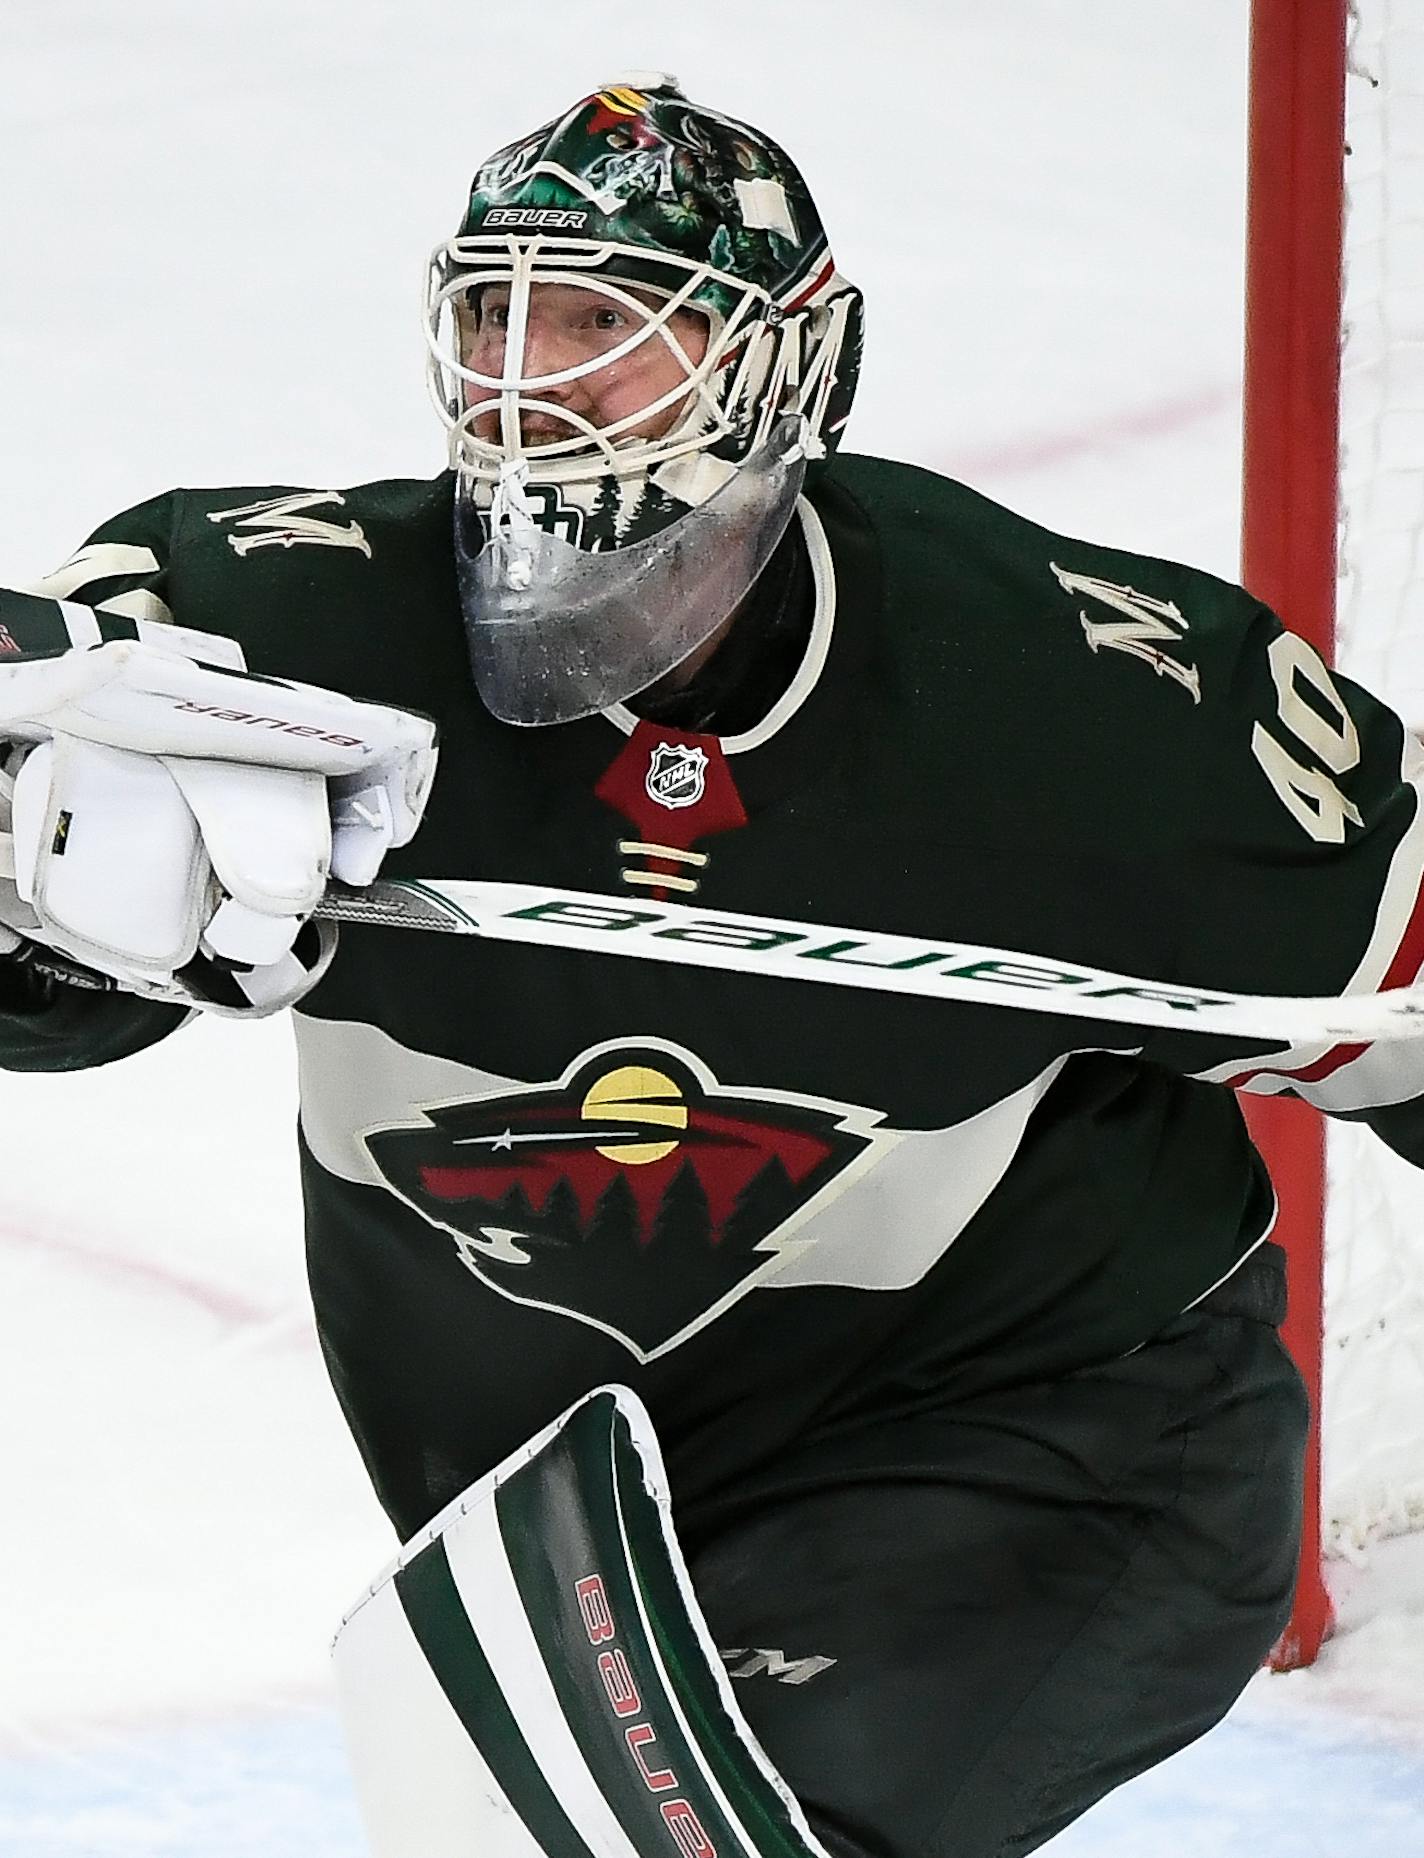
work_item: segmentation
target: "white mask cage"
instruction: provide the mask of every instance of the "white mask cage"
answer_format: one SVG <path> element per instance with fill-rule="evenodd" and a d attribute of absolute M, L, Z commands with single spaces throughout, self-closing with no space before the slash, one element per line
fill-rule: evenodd
<path fill-rule="evenodd" d="M 805 311 L 788 316 L 762 289 L 694 260 L 630 245 L 570 238 L 475 234 L 443 241 L 429 260 L 425 297 L 427 375 L 432 397 L 448 431 L 450 464 L 473 486 L 492 484 L 522 462 L 540 482 L 571 484 L 606 475 L 631 477 L 735 438 L 738 460 L 755 452 L 785 413 L 805 414 L 810 433 L 817 434 L 845 331 L 845 306 L 833 306 L 808 344 Z M 594 293 L 626 313 L 634 327 L 624 340 L 550 373 L 525 374 L 533 292 L 544 284 Z M 669 388 L 618 418 L 596 425 L 559 392 L 616 368 L 651 342 L 676 364 L 677 377 Z M 483 372 L 469 364 L 469 338 L 479 294 L 493 288 L 508 292 L 501 372 Z M 705 354 L 695 360 L 679 337 L 679 311 L 704 317 L 708 330 Z M 671 409 L 676 413 L 667 430 L 650 436 L 637 430 Z M 560 435 L 524 440 L 528 414 Z M 720 314 L 705 301 L 711 294 L 727 307 Z"/>

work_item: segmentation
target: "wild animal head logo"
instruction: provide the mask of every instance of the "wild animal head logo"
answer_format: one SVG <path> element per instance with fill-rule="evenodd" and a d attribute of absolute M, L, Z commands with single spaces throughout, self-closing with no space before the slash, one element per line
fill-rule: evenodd
<path fill-rule="evenodd" d="M 660 1042 L 607 1046 L 581 1056 L 558 1083 L 428 1107 L 418 1122 L 371 1131 L 365 1144 L 390 1186 L 429 1220 L 452 1234 L 465 1266 L 499 1294 L 590 1324 L 645 1361 L 676 1346 L 777 1270 L 792 1246 L 797 1217 L 871 1144 L 875 1116 L 866 1112 L 724 1090 L 694 1058 Z"/>

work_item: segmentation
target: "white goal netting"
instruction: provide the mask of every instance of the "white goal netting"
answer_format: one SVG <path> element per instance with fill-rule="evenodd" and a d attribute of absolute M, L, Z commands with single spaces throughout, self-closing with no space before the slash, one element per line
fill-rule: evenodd
<path fill-rule="evenodd" d="M 1424 734 L 1424 0 L 1354 0 L 1348 85 L 1345 329 L 1342 359 L 1342 527 L 1337 659 L 1343 669 L 1388 699 L 1418 733 Z M 1336 1124 L 1330 1130 L 1326 1237 L 1326 1315 L 1322 1397 L 1324 1514 L 1327 1550 L 1356 1555 L 1372 1537 L 1424 1526 L 1424 1174 L 1398 1161 L 1368 1134 Z"/>

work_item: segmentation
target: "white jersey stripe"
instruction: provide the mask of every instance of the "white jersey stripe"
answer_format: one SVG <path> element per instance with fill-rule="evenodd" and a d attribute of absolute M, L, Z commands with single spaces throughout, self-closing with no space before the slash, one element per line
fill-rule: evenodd
<path fill-rule="evenodd" d="M 146 589 L 134 588 L 99 603 L 96 610 L 147 623 L 170 625 L 174 622 L 172 612 L 157 595 Z"/>
<path fill-rule="evenodd" d="M 25 585 L 18 591 L 61 600 L 96 582 L 132 575 L 141 576 L 156 573 L 160 565 L 152 550 L 144 546 L 114 543 L 95 543 L 82 548 L 57 570 L 37 581 Z"/>
<path fill-rule="evenodd" d="M 884 1291 L 903 1290 L 921 1281 L 978 1212 L 1013 1161 L 1033 1111 L 1068 1060 L 1058 1058 L 1018 1090 L 947 1128 L 903 1131 L 885 1127 L 874 1110 L 769 1089 L 756 1094 L 770 1106 L 808 1104 L 833 1112 L 867 1139 L 865 1149 L 768 1239 L 759 1271 L 739 1282 L 736 1297 L 756 1288 L 781 1289 L 828 1286 Z M 370 1131 L 401 1126 L 424 1128 L 426 1108 L 525 1089 L 530 1085 L 407 1048 L 379 1029 L 358 1022 L 322 1019 L 294 1014 L 299 1058 L 302 1132 L 316 1162 L 338 1178 L 396 1193 L 362 1138 Z M 640 1049 L 668 1051 L 695 1064 L 694 1056 L 662 1040 L 637 1040 Z M 702 1314 L 707 1322 L 726 1307 L 724 1302 Z"/>
<path fill-rule="evenodd" d="M 99 622 L 93 609 L 85 605 L 63 599 L 59 603 L 72 648 L 85 649 L 102 643 L 102 634 Z"/>

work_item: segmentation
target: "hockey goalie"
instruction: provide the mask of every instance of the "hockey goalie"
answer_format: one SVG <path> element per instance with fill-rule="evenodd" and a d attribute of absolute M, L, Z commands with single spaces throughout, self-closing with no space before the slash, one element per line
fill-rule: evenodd
<path fill-rule="evenodd" d="M 838 270 L 802 174 L 770 137 L 641 72 L 587 95 L 479 166 L 455 233 L 428 261 L 425 341 L 449 464 L 433 481 L 175 490 L 105 522 L 47 583 L 0 595 L 0 1064 L 51 1072 L 123 1059 L 203 1012 L 295 1014 L 310 1285 L 330 1379 L 401 1550 L 342 1627 L 336 1652 L 358 1788 L 378 1858 L 1006 1858 L 1034 1850 L 1115 1786 L 1199 1736 L 1227 1711 L 1286 1620 L 1295 1576 L 1306 1397 L 1278 1337 L 1285 1291 L 1270 1187 L 1234 1092 L 1286 1089 L 1424 1159 L 1424 1042 L 1250 1036 L 1123 1004 L 1098 1016 L 792 980 L 705 960 L 324 920 L 331 885 L 479 879 L 656 906 L 966 942 L 1228 995 L 1361 997 L 1414 982 L 1424 950 L 1419 762 L 1399 721 L 1242 591 L 1195 569 L 1049 533 L 953 481 L 841 446 L 861 364 L 862 296 Z M 942 958 L 831 938 L 805 966 L 908 972 Z M 949 343 L 927 335 L 926 395 Z"/>

